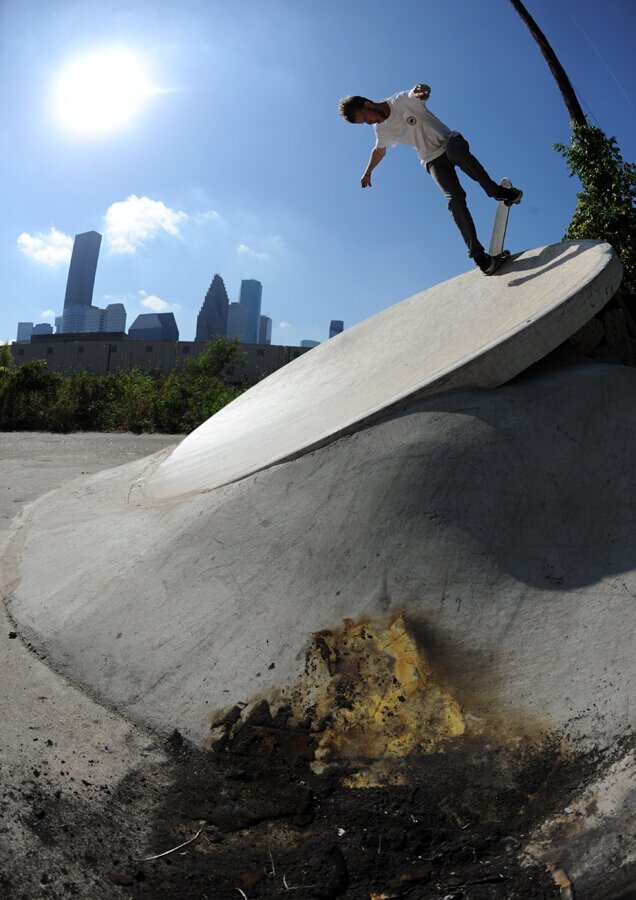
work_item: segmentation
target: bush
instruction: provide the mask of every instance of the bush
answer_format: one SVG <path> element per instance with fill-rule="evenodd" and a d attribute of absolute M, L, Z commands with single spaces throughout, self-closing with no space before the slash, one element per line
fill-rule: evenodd
<path fill-rule="evenodd" d="M 578 240 L 591 239 L 607 241 L 614 247 L 625 269 L 620 293 L 626 295 L 636 294 L 636 210 L 634 205 L 636 198 L 636 166 L 623 160 L 615 138 L 608 138 L 600 129 L 589 124 L 584 125 L 573 123 L 571 145 L 555 144 L 555 149 L 564 156 L 571 176 L 577 175 L 583 188 L 577 196 L 577 205 L 572 219 L 564 236 L 564 240 Z"/>
<path fill-rule="evenodd" d="M 44 360 L 34 360 L 12 370 L 4 370 L 0 391 L 0 426 L 4 430 L 49 430 L 49 411 L 53 403 L 62 377 L 50 371 Z"/>
<path fill-rule="evenodd" d="M 244 357 L 238 342 L 216 337 L 199 358 L 191 361 L 183 372 L 173 372 L 166 376 L 159 371 L 149 372 L 137 369 L 121 370 L 102 376 L 81 371 L 65 376 L 50 372 L 45 360 L 32 361 L 16 368 L 10 350 L 4 347 L 0 349 L 0 430 L 85 431 L 114 431 L 188 433 L 240 394 L 243 389 L 226 384 L 224 380 L 242 365 Z"/>

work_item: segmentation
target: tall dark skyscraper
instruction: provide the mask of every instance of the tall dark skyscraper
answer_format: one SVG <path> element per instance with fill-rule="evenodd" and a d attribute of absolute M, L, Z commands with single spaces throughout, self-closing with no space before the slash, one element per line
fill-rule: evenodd
<path fill-rule="evenodd" d="M 67 282 L 64 304 L 64 309 L 83 306 L 91 306 L 92 302 L 95 278 L 98 259 L 102 236 L 94 230 L 76 235 L 74 242 Z"/>
<path fill-rule="evenodd" d="M 197 324 L 195 341 L 207 341 L 215 335 L 224 336 L 227 332 L 229 298 L 221 275 L 215 274 L 197 318 Z"/>
<path fill-rule="evenodd" d="M 330 324 L 329 333 L 329 339 L 341 333 L 344 328 L 344 324 L 343 320 L 331 320 Z"/>
<path fill-rule="evenodd" d="M 267 316 L 261 315 L 260 318 L 259 332 L 258 343 L 260 344 L 271 345 L 272 319 Z"/>
<path fill-rule="evenodd" d="M 230 303 L 228 309 L 228 313 L 227 336 L 232 339 L 238 338 L 243 342 L 247 327 L 247 308 L 238 302 L 236 303 Z"/>
<path fill-rule="evenodd" d="M 241 286 L 239 302 L 247 308 L 247 323 L 246 332 L 243 339 L 244 343 L 251 343 L 255 344 L 259 342 L 259 336 L 261 309 L 262 285 L 259 281 L 251 279 L 241 281 Z"/>

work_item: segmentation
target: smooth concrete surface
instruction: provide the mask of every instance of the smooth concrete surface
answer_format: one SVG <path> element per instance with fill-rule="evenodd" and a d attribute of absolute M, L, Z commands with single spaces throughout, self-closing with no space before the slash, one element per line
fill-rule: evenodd
<path fill-rule="evenodd" d="M 12 566 L 15 589 L 9 606 L 20 633 L 69 679 L 124 714 L 165 733 L 177 728 L 196 742 L 205 742 L 213 712 L 233 705 L 286 697 L 302 683 L 308 648 L 316 631 L 336 631 L 346 619 L 381 624 L 402 615 L 430 664 L 444 679 L 444 695 L 468 726 L 504 741 L 554 734 L 566 747 L 591 749 L 612 762 L 561 815 L 543 823 L 523 849 L 531 861 L 567 854 L 577 885 L 603 872 L 609 858 L 634 863 L 636 764 L 626 741 L 635 722 L 636 555 L 633 539 L 636 523 L 636 370 L 618 366 L 592 365 L 537 374 L 495 390 L 457 391 L 419 401 L 317 451 L 213 491 L 151 508 L 139 502 L 140 488 L 167 452 L 68 484 L 27 506 L 3 558 Z"/>
<path fill-rule="evenodd" d="M 212 492 L 153 509 L 135 504 L 135 485 L 161 456 L 101 473 L 35 501 L 15 546 L 17 586 L 9 608 L 22 629 L 64 673 L 141 721 L 166 731 L 177 727 L 197 741 L 206 737 L 209 711 L 294 680 L 303 668 L 303 648 L 312 633 L 362 615 L 379 617 L 403 610 L 441 640 L 458 691 L 477 716 L 495 708 L 501 716 L 544 731 L 567 724 L 573 735 L 610 740 L 634 720 L 636 552 L 633 541 L 636 525 L 636 371 L 618 366 L 593 366 L 561 371 L 491 391 L 463 391 L 427 399 L 314 453 Z"/>
<path fill-rule="evenodd" d="M 122 896 L 119 888 L 96 885 L 87 873 L 84 852 L 89 853 L 96 843 L 111 839 L 110 824 L 117 837 L 138 855 L 143 855 L 152 827 L 153 810 L 160 805 L 167 778 L 161 767 L 166 755 L 161 740 L 93 700 L 86 692 L 74 687 L 47 664 L 45 654 L 37 654 L 17 636 L 4 604 L 0 608 L 0 823 L 0 877 L 11 869 L 24 897 L 57 896 L 55 882 L 73 882 L 82 897 L 93 900 Z M 180 440 L 175 435 L 0 433 L 0 587 L 4 598 L 15 569 L 6 546 L 14 543 L 24 524 L 23 506 L 70 480 L 151 454 Z M 45 823 L 33 816 L 32 810 L 43 810 L 43 796 L 59 796 L 58 806 L 63 808 L 78 792 L 81 787 L 90 825 L 86 827 L 80 806 L 69 812 L 66 837 L 53 838 L 49 818 Z M 127 805 L 124 817 L 113 809 L 111 799 L 125 779 L 144 777 L 153 788 Z M 42 872 L 48 873 L 46 886 L 41 882 Z M 42 824 L 42 829 L 33 828 L 33 820 Z"/>
<path fill-rule="evenodd" d="M 220 486 L 313 449 L 355 430 L 387 411 L 428 395 L 457 388 L 498 386 L 526 369 L 572 335 L 606 304 L 621 282 L 622 267 L 610 245 L 586 240 L 533 249 L 514 257 L 490 278 L 476 270 L 435 286 L 385 310 L 305 354 L 248 391 L 193 432 L 143 485 L 148 503 Z"/>
<path fill-rule="evenodd" d="M 515 258 L 496 281 L 474 272 L 399 304 L 311 352 L 242 397 L 177 447 L 67 484 L 25 506 L 2 551 L 4 583 L 16 631 L 71 683 L 139 724 L 167 734 L 175 729 L 204 746 L 216 717 L 229 707 L 290 703 L 298 720 L 312 704 L 331 709 L 329 645 L 318 638 L 343 634 L 342 654 L 363 643 L 367 719 L 392 690 L 396 706 L 415 710 L 407 743 L 398 729 L 391 737 L 393 765 L 400 748 L 478 736 L 508 748 L 537 740 L 560 741 L 564 753 L 590 751 L 602 762 L 564 814 L 543 823 L 523 846 L 530 859 L 546 859 L 548 851 L 577 846 L 575 878 L 598 877 L 605 859 L 636 862 L 636 766 L 632 749 L 635 716 L 636 556 L 633 539 L 636 523 L 636 369 L 596 364 L 533 373 L 496 387 L 547 353 L 603 306 L 620 281 L 620 265 L 608 245 L 587 242 L 540 249 Z M 374 729 L 346 717 L 333 745 L 373 760 L 359 744 Z M 392 665 L 417 700 L 384 686 Z M 425 732 L 432 720 L 441 726 L 432 737 Z M 369 635 L 378 652 L 370 663 Z M 374 732 L 383 741 L 383 722 Z"/>

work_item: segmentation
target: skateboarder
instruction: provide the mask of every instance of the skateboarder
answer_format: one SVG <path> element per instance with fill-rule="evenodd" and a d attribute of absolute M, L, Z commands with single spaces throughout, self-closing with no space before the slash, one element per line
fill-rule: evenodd
<path fill-rule="evenodd" d="M 479 161 L 470 153 L 469 144 L 460 133 L 451 130 L 427 109 L 426 102 L 430 96 L 431 88 L 425 84 L 417 84 L 409 91 L 400 92 L 377 103 L 360 96 L 351 96 L 340 101 L 339 113 L 350 123 L 373 125 L 376 135 L 376 143 L 361 181 L 362 188 L 371 187 L 371 173 L 384 157 L 388 148 L 398 143 L 414 146 L 421 161 L 447 198 L 449 210 L 467 246 L 469 255 L 484 274 L 491 275 L 505 258 L 504 254 L 492 257 L 484 249 L 477 236 L 473 220 L 466 204 L 466 196 L 456 172 L 456 166 L 480 184 L 488 196 L 510 205 L 520 203 L 523 192 L 515 187 L 503 188 L 492 180 Z"/>

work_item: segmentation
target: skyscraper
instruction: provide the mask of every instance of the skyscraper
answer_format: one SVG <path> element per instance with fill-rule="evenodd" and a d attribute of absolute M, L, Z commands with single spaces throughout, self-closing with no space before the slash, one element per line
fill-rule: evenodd
<path fill-rule="evenodd" d="M 91 305 L 79 304 L 80 305 L 66 306 L 64 308 L 58 333 L 66 334 L 73 333 L 82 333 L 88 330 L 99 330 L 92 327 L 87 330 L 87 317 L 90 318 L 92 324 L 94 324 L 94 316 L 91 311 L 97 309 Z"/>
<path fill-rule="evenodd" d="M 64 309 L 80 306 L 91 306 L 97 265 L 102 236 L 93 230 L 75 236 L 68 276 L 64 304 Z"/>
<path fill-rule="evenodd" d="M 108 304 L 104 311 L 103 320 L 103 331 L 114 333 L 125 332 L 127 315 L 124 305 L 120 303 Z"/>
<path fill-rule="evenodd" d="M 156 314 L 151 313 L 147 314 L 139 314 L 129 329 L 128 336 L 132 339 L 145 340 L 178 341 L 179 337 L 178 327 L 173 313 L 162 313 Z"/>
<path fill-rule="evenodd" d="M 227 332 L 227 337 L 233 339 L 238 338 L 245 343 L 245 336 L 247 329 L 247 310 L 245 306 L 240 303 L 236 302 L 229 304 L 228 311 Z"/>
<path fill-rule="evenodd" d="M 222 336 L 226 335 L 228 322 L 228 310 L 229 300 L 223 280 L 220 275 L 215 274 L 200 311 L 197 317 L 196 340 L 206 342 L 215 335 Z"/>
<path fill-rule="evenodd" d="M 247 308 L 247 322 L 246 333 L 244 337 L 244 343 L 258 343 L 261 310 L 262 284 L 258 281 L 251 279 L 247 279 L 241 281 L 241 286 L 239 302 Z"/>
<path fill-rule="evenodd" d="M 33 332 L 34 322 L 19 322 L 17 332 L 17 343 L 29 343 L 31 336 Z"/>
<path fill-rule="evenodd" d="M 331 320 L 330 324 L 329 335 L 329 339 L 343 332 L 344 324 L 343 320 Z"/>
<path fill-rule="evenodd" d="M 258 342 L 260 344 L 271 345 L 272 319 L 267 316 L 261 315 L 260 320 Z"/>
<path fill-rule="evenodd" d="M 57 333 L 75 333 L 99 330 L 96 314 L 92 312 L 92 301 L 96 271 L 101 241 L 101 235 L 93 230 L 75 236 L 67 281 L 63 312 Z M 86 325 L 88 316 L 89 326 Z"/>

